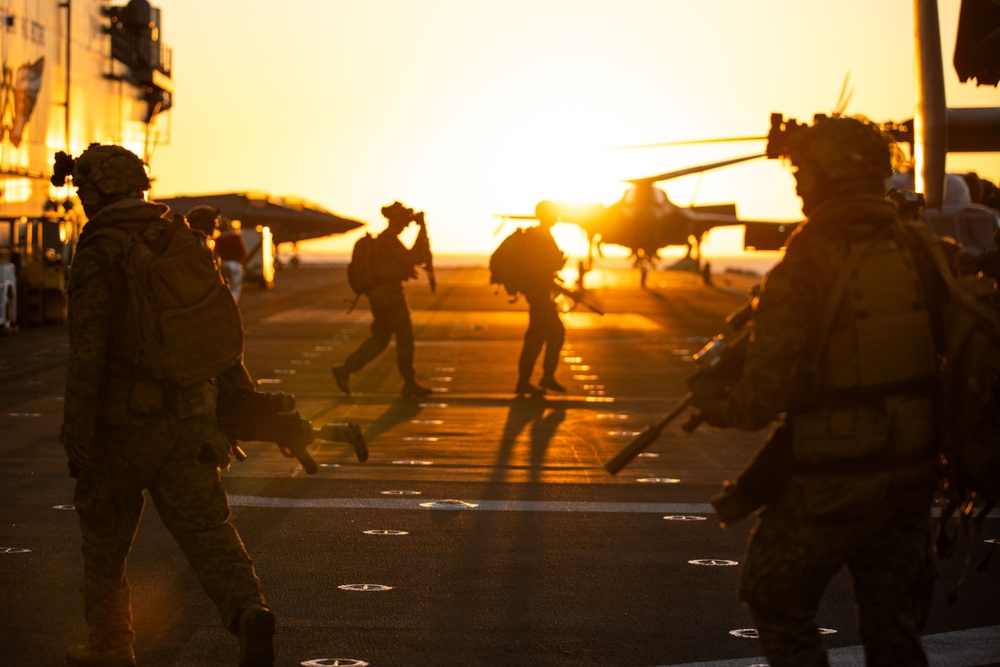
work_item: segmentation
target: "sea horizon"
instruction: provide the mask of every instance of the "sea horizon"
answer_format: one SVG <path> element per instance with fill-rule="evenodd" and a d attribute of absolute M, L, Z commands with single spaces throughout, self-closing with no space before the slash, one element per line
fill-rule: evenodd
<path fill-rule="evenodd" d="M 782 251 L 771 251 L 728 255 L 706 255 L 703 260 L 710 264 L 712 273 L 734 272 L 755 274 L 763 276 L 784 256 Z M 486 268 L 489 264 L 489 255 L 477 253 L 441 253 L 434 256 L 435 266 L 454 268 Z M 350 261 L 350 255 L 345 253 L 321 253 L 299 251 L 298 256 L 299 265 L 306 267 L 346 266 Z M 628 269 L 633 265 L 628 257 L 604 257 L 594 259 L 594 268 Z M 656 270 L 669 270 L 683 255 L 661 257 L 656 266 Z M 585 258 L 571 256 L 566 261 L 566 267 L 572 267 Z M 292 256 L 288 253 L 280 253 L 279 260 L 286 264 Z"/>

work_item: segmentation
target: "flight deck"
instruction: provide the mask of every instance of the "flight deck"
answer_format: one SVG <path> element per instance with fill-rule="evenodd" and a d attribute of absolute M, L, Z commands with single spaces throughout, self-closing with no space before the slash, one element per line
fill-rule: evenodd
<path fill-rule="evenodd" d="M 724 326 L 724 316 L 745 302 L 754 277 L 720 272 L 709 287 L 698 274 L 654 270 L 641 289 L 637 272 L 611 270 L 588 273 L 587 286 L 603 317 L 580 307 L 563 315 L 568 334 L 557 376 L 568 393 L 515 399 L 516 365 L 527 320 L 527 305 L 494 291 L 485 268 L 440 267 L 436 292 L 420 279 L 406 285 L 415 328 L 417 380 L 433 389 L 429 397 L 403 398 L 393 347 L 352 378 L 352 396 L 339 391 L 329 371 L 365 338 L 371 321 L 364 299 L 348 314 L 349 291 L 343 266 L 281 270 L 271 290 L 244 288 L 241 304 L 246 328 L 246 363 L 263 390 L 295 393 L 301 414 L 315 424 L 356 420 L 366 435 L 371 458 L 360 464 L 348 445 L 318 442 L 309 448 L 320 469 L 312 476 L 270 443 L 245 443 L 248 458 L 224 473 L 234 517 L 278 620 L 276 665 L 467 666 L 622 665 L 626 666 L 745 667 L 764 664 L 750 620 L 735 594 L 737 574 L 751 520 L 729 531 L 719 528 L 707 499 L 737 472 L 767 434 L 701 428 L 689 434 L 673 423 L 660 439 L 615 476 L 602 463 L 684 396 L 693 353 Z M 67 346 L 65 326 L 27 328 L 0 343 L 0 664 L 60 666 L 66 645 L 87 639 L 80 594 L 82 563 L 72 487 L 59 439 Z M 139 666 L 199 667 L 236 664 L 237 650 L 177 546 L 149 506 L 129 561 Z M 996 556 L 983 573 L 972 568 L 1000 542 L 996 512 L 969 543 L 973 563 L 953 605 L 946 600 L 963 573 L 962 553 L 943 565 L 925 640 L 932 666 L 1000 664 L 1000 564 Z M 832 583 L 818 614 L 833 665 L 862 665 L 849 580 L 842 572 Z"/>

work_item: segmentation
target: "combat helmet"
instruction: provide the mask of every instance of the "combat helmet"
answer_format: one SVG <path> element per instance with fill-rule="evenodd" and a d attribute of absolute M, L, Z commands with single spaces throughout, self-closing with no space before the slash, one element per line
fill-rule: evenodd
<path fill-rule="evenodd" d="M 150 188 L 150 183 L 142 160 L 132 152 L 120 146 L 91 144 L 80 156 L 73 160 L 72 175 L 74 186 L 93 185 L 105 197 L 143 192 Z"/>
<path fill-rule="evenodd" d="M 189 226 L 193 229 L 201 231 L 207 235 L 211 236 L 214 231 L 219 228 L 220 218 L 220 210 L 214 206 L 206 205 L 197 205 L 189 210 L 185 216 L 188 222 Z"/>
<path fill-rule="evenodd" d="M 558 221 L 560 214 L 559 206 L 555 202 L 548 200 L 544 200 L 535 205 L 535 218 L 541 222 L 546 221 L 553 223 Z"/>
<path fill-rule="evenodd" d="M 800 125 L 793 120 L 785 122 L 781 120 L 779 115 L 778 124 L 772 116 L 772 130 L 769 136 L 768 157 L 785 156 L 797 167 L 817 171 L 817 175 L 824 180 L 839 182 L 854 181 L 883 180 L 892 174 L 891 139 L 875 125 L 858 118 L 817 115 L 812 125 Z"/>
<path fill-rule="evenodd" d="M 390 221 L 397 220 L 401 221 L 404 220 L 409 221 L 413 220 L 414 210 L 405 206 L 400 201 L 395 201 L 390 205 L 381 207 L 381 212 L 384 217 Z"/>

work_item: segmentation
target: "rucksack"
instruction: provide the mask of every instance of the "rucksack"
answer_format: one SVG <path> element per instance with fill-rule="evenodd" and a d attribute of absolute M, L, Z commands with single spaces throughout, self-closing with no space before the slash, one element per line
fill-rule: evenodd
<path fill-rule="evenodd" d="M 366 233 L 363 237 L 359 238 L 353 246 L 351 261 L 347 269 L 347 277 L 349 285 L 356 295 L 366 294 L 376 284 L 375 238 L 370 233 Z"/>
<path fill-rule="evenodd" d="M 212 251 L 179 214 L 170 219 L 156 219 L 138 232 L 111 226 L 95 232 L 115 239 L 121 247 L 129 310 L 137 318 L 138 346 L 136 361 L 138 370 L 147 377 L 188 386 L 215 378 L 241 358 L 243 353 L 243 325 L 240 310 L 222 277 Z"/>
<path fill-rule="evenodd" d="M 942 523 L 957 514 L 962 521 L 974 515 L 981 521 L 1000 500 L 1000 309 L 1000 296 L 992 279 L 974 276 L 954 276 L 938 241 L 927 231 L 919 230 L 916 236 L 933 262 L 947 289 L 942 315 L 944 361 L 940 380 L 941 402 L 941 440 L 939 447 L 943 468 L 943 496 Z M 939 546 L 947 550 L 948 537 L 939 531 Z"/>
<path fill-rule="evenodd" d="M 519 227 L 504 239 L 492 254 L 489 261 L 490 277 L 490 284 L 502 286 L 509 295 L 514 297 L 524 289 L 524 269 L 526 261 L 527 244 L 524 229 Z"/>

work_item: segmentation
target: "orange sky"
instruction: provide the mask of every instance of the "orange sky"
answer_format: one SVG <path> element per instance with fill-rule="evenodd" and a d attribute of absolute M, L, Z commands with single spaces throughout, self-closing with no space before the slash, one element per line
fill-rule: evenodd
<path fill-rule="evenodd" d="M 847 74 L 854 94 L 847 110 L 880 121 L 913 117 L 913 9 L 910 0 L 819 2 L 720 0 L 475 0 L 286 0 L 160 0 L 164 41 L 172 47 L 176 92 L 168 142 L 153 155 L 154 197 L 236 190 L 256 190 L 304 197 L 381 230 L 380 207 L 397 199 L 425 212 L 436 252 L 489 252 L 497 245 L 495 213 L 529 213 L 540 198 L 612 202 L 625 190 L 621 180 L 763 150 L 763 143 L 596 153 L 598 147 L 682 139 L 765 134 L 773 110 L 801 119 L 833 109 Z M 796 219 L 800 209 L 789 170 L 777 162 L 759 161 L 666 183 L 664 188 L 676 204 L 734 202 L 747 218 Z M 1000 106 L 1000 90 L 959 84 L 950 64 L 959 0 L 939 1 L 949 106 Z M 950 156 L 948 168 L 1000 180 L 1000 155 Z M 712 233 L 705 252 L 737 250 L 738 237 Z M 311 248 L 343 253 L 357 236 L 352 233 Z M 571 228 L 559 232 L 565 246 L 578 239 Z"/>

